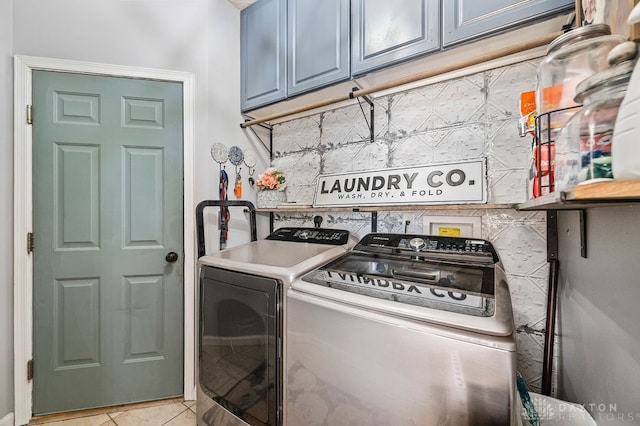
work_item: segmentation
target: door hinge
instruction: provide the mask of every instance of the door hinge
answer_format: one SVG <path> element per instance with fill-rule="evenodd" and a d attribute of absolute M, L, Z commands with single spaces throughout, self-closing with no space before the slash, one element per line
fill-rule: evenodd
<path fill-rule="evenodd" d="M 33 361 L 32 359 L 27 362 L 27 380 L 29 381 L 33 379 L 34 372 L 33 369 Z"/>
<path fill-rule="evenodd" d="M 33 233 L 29 232 L 28 234 L 27 232 L 27 253 L 29 254 L 33 252 L 34 248 L 34 237 Z"/>
<path fill-rule="evenodd" d="M 26 108 L 26 121 L 29 125 L 33 124 L 32 106 L 31 105 L 27 105 Z"/>

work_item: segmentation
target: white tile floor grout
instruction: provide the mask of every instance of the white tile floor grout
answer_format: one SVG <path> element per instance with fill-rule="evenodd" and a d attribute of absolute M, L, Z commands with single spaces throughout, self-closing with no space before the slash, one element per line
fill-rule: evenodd
<path fill-rule="evenodd" d="M 159 426 L 192 426 L 196 425 L 195 401 L 185 401 L 181 398 L 174 398 L 165 400 L 80 411 L 35 417 L 28 425 L 65 426 L 136 426 L 140 425 Z"/>

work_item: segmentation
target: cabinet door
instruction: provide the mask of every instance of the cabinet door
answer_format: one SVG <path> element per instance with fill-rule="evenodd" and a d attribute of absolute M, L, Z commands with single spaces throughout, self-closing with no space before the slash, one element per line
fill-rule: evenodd
<path fill-rule="evenodd" d="M 286 0 L 259 0 L 241 12 L 241 109 L 245 111 L 269 103 L 284 99 L 286 94 Z"/>
<path fill-rule="evenodd" d="M 293 95 L 348 78 L 350 74 L 349 63 L 349 0 L 288 0 L 288 95 Z"/>
<path fill-rule="evenodd" d="M 443 46 L 445 47 L 459 42 L 466 41 L 528 22 L 567 10 L 576 6 L 574 0 L 492 0 L 488 1 L 468 0 L 448 0 L 443 2 Z"/>
<path fill-rule="evenodd" d="M 439 35 L 440 0 L 352 0 L 352 25 L 351 29 L 352 39 L 352 66 L 354 75 L 378 68 L 416 56 L 439 49 L 440 42 Z"/>

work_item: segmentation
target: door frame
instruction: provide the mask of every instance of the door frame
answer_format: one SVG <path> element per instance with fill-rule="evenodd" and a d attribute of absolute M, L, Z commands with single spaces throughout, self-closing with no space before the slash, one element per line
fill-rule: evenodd
<path fill-rule="evenodd" d="M 14 296 L 14 398 L 15 424 L 27 424 L 32 416 L 32 381 L 27 380 L 27 364 L 33 353 L 33 306 L 32 302 L 33 286 L 33 255 L 27 252 L 26 235 L 33 230 L 32 155 L 32 126 L 27 123 L 27 105 L 32 105 L 32 71 L 37 70 L 65 72 L 101 76 L 126 77 L 183 83 L 183 180 L 184 198 L 183 203 L 184 231 L 184 400 L 196 400 L 195 365 L 195 291 L 196 287 L 194 197 L 194 121 L 195 103 L 194 77 L 192 73 L 185 72 L 28 56 L 16 55 L 14 59 L 14 208 L 13 262 Z M 37 250 L 37 239 L 34 244 Z"/>

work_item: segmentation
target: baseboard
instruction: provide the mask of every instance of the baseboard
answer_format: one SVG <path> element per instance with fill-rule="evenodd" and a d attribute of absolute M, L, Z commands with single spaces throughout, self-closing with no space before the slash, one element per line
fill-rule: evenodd
<path fill-rule="evenodd" d="M 1 419 L 0 420 L 0 426 L 14 426 L 14 415 L 13 413 L 9 413 Z"/>

